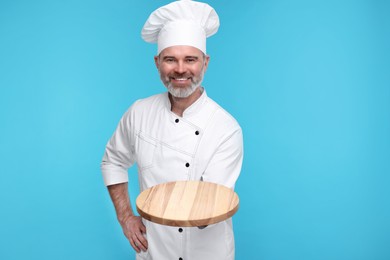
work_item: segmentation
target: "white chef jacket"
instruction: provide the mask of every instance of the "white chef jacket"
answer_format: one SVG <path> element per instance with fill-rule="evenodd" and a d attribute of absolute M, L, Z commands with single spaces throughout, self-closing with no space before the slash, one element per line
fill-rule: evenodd
<path fill-rule="evenodd" d="M 184 180 L 202 180 L 220 184 L 233 188 L 240 173 L 243 156 L 243 148 L 242 131 L 236 120 L 216 103 L 208 97 L 204 89 L 201 97 L 184 111 L 182 118 L 171 112 L 171 104 L 167 93 L 155 95 L 148 98 L 136 101 L 123 116 L 114 134 L 107 144 L 101 167 L 105 184 L 111 185 L 128 181 L 128 168 L 137 162 L 138 170 L 138 178 L 141 191 L 158 184 L 166 182 Z M 234 259 L 234 239 L 231 219 L 209 226 L 203 229 L 196 228 L 182 228 L 159 225 L 143 219 L 147 232 L 148 250 L 137 255 L 137 259 L 170 260 L 174 259 L 193 260 L 225 260 Z"/>

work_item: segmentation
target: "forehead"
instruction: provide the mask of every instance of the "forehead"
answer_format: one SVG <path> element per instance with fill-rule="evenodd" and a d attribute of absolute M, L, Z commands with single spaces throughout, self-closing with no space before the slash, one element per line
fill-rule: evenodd
<path fill-rule="evenodd" d="M 203 52 L 196 48 L 191 46 L 180 45 L 178 46 L 173 46 L 166 48 L 160 52 L 160 57 L 171 56 L 178 57 L 195 56 L 199 56 L 199 57 L 203 55 Z"/>

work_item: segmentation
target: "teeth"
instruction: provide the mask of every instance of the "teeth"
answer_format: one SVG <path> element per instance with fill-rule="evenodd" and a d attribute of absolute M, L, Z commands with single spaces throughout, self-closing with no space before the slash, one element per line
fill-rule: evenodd
<path fill-rule="evenodd" d="M 175 80 L 182 81 L 184 81 L 188 79 L 189 78 L 175 78 Z"/>

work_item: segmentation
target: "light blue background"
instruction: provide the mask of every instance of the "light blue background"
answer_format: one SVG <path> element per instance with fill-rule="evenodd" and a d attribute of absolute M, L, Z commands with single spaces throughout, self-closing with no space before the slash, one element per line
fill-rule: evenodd
<path fill-rule="evenodd" d="M 242 174 L 236 186 L 241 202 L 240 210 L 234 217 L 237 259 L 290 260 L 383 260 L 390 259 L 390 29 L 390 1 L 361 1 L 270 1 L 211 1 L 221 18 L 220 32 L 208 40 L 208 47 L 211 61 L 204 83 L 209 95 L 234 115 L 243 128 L 245 141 L 245 157 Z M 0 154 L 1 166 L 0 259 L 133 259 L 134 255 L 119 226 L 100 173 L 100 163 L 106 143 L 126 109 L 137 99 L 164 91 L 153 63 L 156 47 L 141 41 L 140 30 L 150 12 L 169 1 L 101 1 L 0 0 Z M 136 168 L 130 171 L 132 201 L 137 195 Z"/>

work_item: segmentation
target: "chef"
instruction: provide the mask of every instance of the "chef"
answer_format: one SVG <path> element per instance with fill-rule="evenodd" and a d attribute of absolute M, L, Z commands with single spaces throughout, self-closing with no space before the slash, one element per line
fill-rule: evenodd
<path fill-rule="evenodd" d="M 234 238 L 231 218 L 225 221 L 205 227 L 173 227 L 156 224 L 135 215 L 130 204 L 128 189 L 128 168 L 136 164 L 138 168 L 138 179 L 141 192 L 150 187 L 158 184 L 172 181 L 199 180 L 221 184 L 233 189 L 241 170 L 243 155 L 243 146 L 242 131 L 236 120 L 215 102 L 207 96 L 206 90 L 201 84 L 209 63 L 209 57 L 206 51 L 206 38 L 216 33 L 219 26 L 219 18 L 214 9 L 207 4 L 188 0 L 181 0 L 161 7 L 153 12 L 147 20 L 142 30 L 142 37 L 146 42 L 157 43 L 157 54 L 154 58 L 161 80 L 167 89 L 167 92 L 136 101 L 122 117 L 113 135 L 107 144 L 101 166 L 103 177 L 116 211 L 117 217 L 125 235 L 136 252 L 136 259 L 175 260 L 225 260 L 234 259 Z"/>

